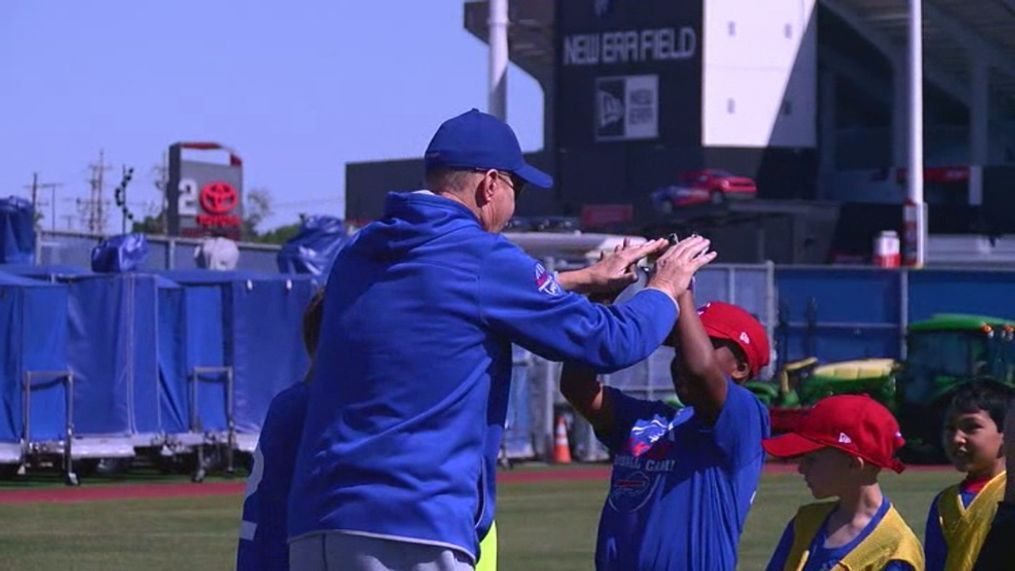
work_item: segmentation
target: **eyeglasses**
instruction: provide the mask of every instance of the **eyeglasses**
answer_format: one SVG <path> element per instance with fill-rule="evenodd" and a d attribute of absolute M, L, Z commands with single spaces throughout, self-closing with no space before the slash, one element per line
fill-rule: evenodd
<path fill-rule="evenodd" d="M 509 186 L 514 192 L 516 201 L 520 197 L 526 185 L 525 181 L 510 173 L 494 169 L 477 169 L 477 172 L 481 172 L 485 173 L 493 170 L 499 177 L 507 182 Z"/>

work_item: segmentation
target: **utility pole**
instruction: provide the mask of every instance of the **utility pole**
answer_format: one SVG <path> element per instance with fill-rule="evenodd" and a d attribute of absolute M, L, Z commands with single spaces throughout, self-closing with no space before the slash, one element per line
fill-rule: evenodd
<path fill-rule="evenodd" d="M 56 190 L 64 185 L 60 183 L 40 183 L 38 180 L 38 173 L 33 171 L 33 179 L 31 184 L 24 187 L 31 190 L 31 198 L 34 211 L 38 212 L 38 207 L 45 204 L 38 201 L 38 192 L 48 190 L 51 192 L 51 199 L 50 203 L 51 209 L 51 230 L 55 231 L 57 222 L 56 209 Z"/>
<path fill-rule="evenodd" d="M 38 172 L 33 172 L 33 177 L 32 182 L 30 186 L 31 190 L 31 200 L 33 208 L 33 215 L 37 205 L 38 176 Z"/>
<path fill-rule="evenodd" d="M 106 223 L 106 213 L 104 209 L 104 201 L 102 196 L 104 188 L 104 173 L 112 167 L 104 163 L 104 152 L 100 150 L 98 162 L 90 164 L 91 174 L 89 179 L 90 189 L 90 199 L 78 199 L 78 208 L 85 226 L 90 233 L 97 234 L 104 234 Z"/>

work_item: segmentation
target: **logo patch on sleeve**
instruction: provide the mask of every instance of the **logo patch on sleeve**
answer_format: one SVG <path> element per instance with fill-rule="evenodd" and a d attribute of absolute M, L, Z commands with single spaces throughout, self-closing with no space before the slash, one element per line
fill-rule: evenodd
<path fill-rule="evenodd" d="M 535 285 L 539 291 L 550 296 L 558 296 L 562 294 L 562 290 L 553 273 L 546 270 L 542 264 L 537 263 L 535 266 Z"/>

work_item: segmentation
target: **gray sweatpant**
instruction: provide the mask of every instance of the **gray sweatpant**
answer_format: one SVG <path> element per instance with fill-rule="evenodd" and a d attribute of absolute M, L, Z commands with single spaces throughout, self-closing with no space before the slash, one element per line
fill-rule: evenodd
<path fill-rule="evenodd" d="M 326 532 L 302 537 L 290 542 L 290 567 L 293 571 L 473 571 L 474 567 L 469 556 L 462 552 L 447 547 L 376 538 L 339 532 Z"/>

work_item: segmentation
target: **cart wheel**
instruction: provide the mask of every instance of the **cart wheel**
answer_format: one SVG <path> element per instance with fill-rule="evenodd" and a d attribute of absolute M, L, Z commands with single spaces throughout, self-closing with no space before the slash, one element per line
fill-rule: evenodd
<path fill-rule="evenodd" d="M 95 458 L 85 458 L 83 459 L 79 459 L 74 462 L 76 468 L 75 472 L 83 477 L 88 478 L 96 474 L 99 464 L 99 459 Z"/>
<path fill-rule="evenodd" d="M 104 458 L 99 460 L 98 464 L 95 470 L 95 474 L 102 477 L 117 478 L 125 476 L 129 470 L 132 460 L 129 458 Z"/>
<path fill-rule="evenodd" d="M 0 479 L 5 480 L 13 479 L 19 475 L 19 471 L 21 467 L 21 464 L 0 464 Z"/>

